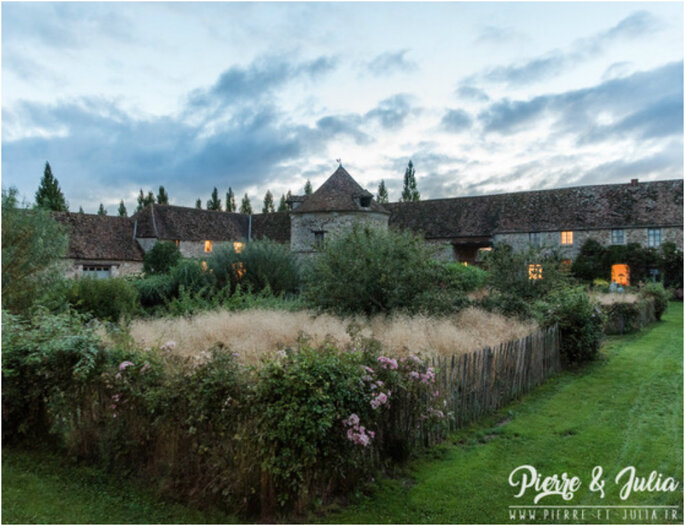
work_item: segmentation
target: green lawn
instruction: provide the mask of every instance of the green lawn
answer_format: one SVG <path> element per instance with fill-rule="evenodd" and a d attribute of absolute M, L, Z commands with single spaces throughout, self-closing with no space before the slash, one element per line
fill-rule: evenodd
<path fill-rule="evenodd" d="M 36 449 L 2 448 L 2 524 L 30 523 L 35 524 L 54 523 L 131 524 L 170 523 L 218 523 L 237 522 L 234 518 L 217 511 L 204 512 L 158 498 L 139 481 L 113 477 L 96 468 L 75 464 L 68 459 L 63 458 L 45 448 Z"/>
<path fill-rule="evenodd" d="M 625 466 L 632 465 L 645 477 L 653 470 L 681 479 L 682 469 L 683 410 L 682 397 L 683 304 L 671 303 L 663 321 L 636 335 L 611 338 L 604 348 L 601 360 L 577 373 L 565 372 L 491 418 L 481 421 L 450 437 L 449 441 L 409 466 L 404 477 L 379 481 L 372 497 L 360 497 L 347 508 L 326 514 L 322 520 L 339 523 L 509 523 L 509 505 L 533 503 L 529 492 L 521 499 L 513 499 L 514 489 L 506 484 L 510 471 L 521 464 L 532 464 L 545 475 L 566 472 L 581 477 L 583 484 L 571 504 L 622 504 L 611 479 L 607 483 L 604 501 L 586 489 L 593 466 L 601 464 L 608 479 Z M 235 518 L 218 512 L 205 512 L 159 499 L 139 482 L 119 479 L 94 468 L 75 464 L 46 449 L 30 450 L 3 447 L 2 480 L 2 523 L 204 523 L 233 522 Z M 675 493 L 634 494 L 627 504 L 682 505 L 682 487 Z M 559 497 L 545 497 L 539 504 L 565 504 Z M 645 522 L 636 518 L 621 521 L 622 512 L 610 516 L 614 522 Z M 659 515 L 653 522 L 674 522 Z M 586 516 L 585 522 L 600 522 L 597 517 Z M 682 508 L 678 509 L 678 522 L 682 522 Z M 543 522 L 566 522 L 549 518 Z"/>
<path fill-rule="evenodd" d="M 508 506 L 533 504 L 530 490 L 520 499 L 513 498 L 518 491 L 508 485 L 509 474 L 516 466 L 531 464 L 545 476 L 564 472 L 581 477 L 583 484 L 569 503 L 556 496 L 544 497 L 538 505 L 678 505 L 677 520 L 665 519 L 663 509 L 655 517 L 622 519 L 624 510 L 611 510 L 611 522 L 682 522 L 683 424 L 683 303 L 671 303 L 663 321 L 652 325 L 637 335 L 610 338 L 604 347 L 601 360 L 579 372 L 562 374 L 492 418 L 472 426 L 451 437 L 449 442 L 431 453 L 434 458 L 415 461 L 404 478 L 380 481 L 372 496 L 359 498 L 345 509 L 329 513 L 320 520 L 337 523 L 489 523 L 534 522 L 530 517 L 524 521 L 510 519 Z M 622 502 L 613 479 L 622 468 L 631 465 L 644 477 L 654 469 L 679 481 L 678 491 L 671 493 L 635 493 Z M 604 500 L 589 490 L 592 468 L 601 465 L 607 480 Z M 607 522 L 603 516 L 591 515 L 587 509 L 584 522 Z M 562 518 L 542 518 L 538 509 L 535 522 L 567 522 Z"/>

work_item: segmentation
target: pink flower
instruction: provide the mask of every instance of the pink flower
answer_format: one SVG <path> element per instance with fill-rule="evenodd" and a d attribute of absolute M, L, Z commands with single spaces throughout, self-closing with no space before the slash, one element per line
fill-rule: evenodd
<path fill-rule="evenodd" d="M 118 402 L 120 398 L 120 394 L 115 394 L 111 397 L 114 402 Z"/>
<path fill-rule="evenodd" d="M 409 377 L 414 380 L 418 380 L 420 377 L 419 373 L 415 371 L 411 371 L 409 374 Z"/>
<path fill-rule="evenodd" d="M 124 361 L 120 363 L 118 367 L 119 369 L 119 371 L 123 371 L 127 368 L 134 365 L 134 363 L 130 361 Z"/>
<path fill-rule="evenodd" d="M 412 354 L 410 354 L 408 358 L 418 364 L 421 364 L 421 360 L 416 355 Z"/>
<path fill-rule="evenodd" d="M 362 366 L 362 367 L 367 373 L 371 374 L 375 374 L 375 370 L 370 367 L 366 366 Z"/>
<path fill-rule="evenodd" d="M 435 398 L 439 397 L 440 394 L 438 390 L 434 391 L 434 397 L 437 397 Z"/>
<path fill-rule="evenodd" d="M 384 393 L 380 393 L 371 400 L 370 404 L 374 410 L 383 405 L 388 401 L 388 397 L 389 396 Z"/>
<path fill-rule="evenodd" d="M 379 356 L 377 360 L 380 362 L 383 367 L 388 368 L 392 370 L 396 370 L 398 367 L 398 363 L 396 359 L 386 357 L 382 356 Z"/>
<path fill-rule="evenodd" d="M 343 423 L 348 426 L 354 426 L 358 425 L 360 421 L 358 416 L 354 413 L 353 413 L 345 420 L 343 420 Z"/>
<path fill-rule="evenodd" d="M 176 342 L 172 340 L 168 340 L 165 344 L 161 346 L 161 350 L 167 352 L 169 352 L 176 348 Z"/>
<path fill-rule="evenodd" d="M 144 374 L 145 373 L 150 369 L 150 365 L 149 362 L 145 362 L 141 369 L 140 368 L 140 372 Z"/>

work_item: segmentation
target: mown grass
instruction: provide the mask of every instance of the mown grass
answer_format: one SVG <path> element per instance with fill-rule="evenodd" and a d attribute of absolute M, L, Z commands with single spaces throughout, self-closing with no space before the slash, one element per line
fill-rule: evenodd
<path fill-rule="evenodd" d="M 69 459 L 63 458 L 45 446 L 34 448 L 2 447 L 2 524 L 106 524 L 231 523 L 236 522 L 235 518 L 217 510 L 199 510 L 160 498 L 145 487 L 141 481 L 113 476 L 97 468 L 75 464 Z"/>
<path fill-rule="evenodd" d="M 661 323 L 652 324 L 639 334 L 608 339 L 599 361 L 579 371 L 563 373 L 505 410 L 452 436 L 449 442 L 431 452 L 431 457 L 413 463 L 402 478 L 381 480 L 372 495 L 358 498 L 346 509 L 331 512 L 317 520 L 336 523 L 510 523 L 509 506 L 533 504 L 530 491 L 519 500 L 513 497 L 518 491 L 508 485 L 509 472 L 521 465 L 530 464 L 545 475 L 566 473 L 579 476 L 584 484 L 570 502 L 555 496 L 545 497 L 537 504 L 554 505 L 679 505 L 676 521 L 660 512 L 655 516 L 623 519 L 623 510 L 612 510 L 609 520 L 586 511 L 584 522 L 682 522 L 683 424 L 683 303 L 671 303 Z M 621 469 L 632 464 L 643 477 L 655 470 L 680 481 L 675 493 L 634 493 L 625 501 L 620 500 L 614 478 Z M 588 489 L 593 467 L 602 466 L 606 481 L 604 499 Z M 516 520 L 512 522 L 564 522 L 563 518 L 545 519 L 538 514 L 535 519 Z"/>

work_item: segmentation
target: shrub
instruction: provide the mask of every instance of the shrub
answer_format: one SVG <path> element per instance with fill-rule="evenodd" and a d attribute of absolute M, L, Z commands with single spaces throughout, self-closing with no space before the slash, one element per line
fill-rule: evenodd
<path fill-rule="evenodd" d="M 49 294 L 58 286 L 63 273 L 62 264 L 58 261 L 66 252 L 68 241 L 64 228 L 58 224 L 50 212 L 40 209 L 21 209 L 18 205 L 15 188 L 2 192 L 2 307 L 15 313 L 27 312 L 30 307 L 41 300 L 44 295 Z"/>
<path fill-rule="evenodd" d="M 2 367 L 3 435 L 11 438 L 43 435 L 58 421 L 48 418 L 48 406 L 54 414 L 60 404 L 80 408 L 85 401 L 81 398 L 84 386 L 95 380 L 97 371 L 105 358 L 102 347 L 94 329 L 86 325 L 83 316 L 70 311 L 57 315 L 52 315 L 40 308 L 29 321 L 24 321 L 6 311 L 2 312 Z"/>
<path fill-rule="evenodd" d="M 296 257 L 286 245 L 266 239 L 249 242 L 245 244 L 240 253 L 236 252 L 232 244 L 225 244 L 218 247 L 208 261 L 208 265 L 216 277 L 218 287 L 222 288 L 230 285 L 232 291 L 239 283 L 244 288 L 250 288 L 257 293 L 268 287 L 275 295 L 294 292 L 299 288 L 299 269 Z"/>
<path fill-rule="evenodd" d="M 556 290 L 549 297 L 541 318 L 541 325 L 547 327 L 558 323 L 561 335 L 561 343 L 560 350 L 562 358 L 566 363 L 572 364 L 592 360 L 597 357 L 603 334 L 604 318 L 598 306 L 594 304 L 581 286 Z"/>
<path fill-rule="evenodd" d="M 451 263 L 446 265 L 446 269 L 449 271 L 450 277 L 456 288 L 465 294 L 480 289 L 485 285 L 487 278 L 487 272 L 483 269 L 473 266 L 465 266 L 459 263 Z"/>
<path fill-rule="evenodd" d="M 170 275 L 173 282 L 173 287 L 176 293 L 180 293 L 181 289 L 191 292 L 197 292 L 205 288 L 213 286 L 215 279 L 213 274 L 204 269 L 200 261 L 192 259 L 182 259 L 176 266 L 171 269 Z"/>
<path fill-rule="evenodd" d="M 146 274 L 162 274 L 167 273 L 181 260 L 181 254 L 179 249 L 174 242 L 168 241 L 159 241 L 144 255 L 143 269 Z"/>
<path fill-rule="evenodd" d="M 329 241 L 305 271 L 304 278 L 303 296 L 310 305 L 323 309 L 344 314 L 388 312 L 399 309 L 414 312 L 425 310 L 432 311 L 456 310 L 461 306 L 463 298 L 455 286 L 445 265 L 432 260 L 433 250 L 427 246 L 422 238 L 410 233 L 356 226 Z"/>
<path fill-rule="evenodd" d="M 640 295 L 645 298 L 654 300 L 654 312 L 656 320 L 660 320 L 668 305 L 668 294 L 663 285 L 657 282 L 658 283 L 648 283 L 640 289 Z"/>
<path fill-rule="evenodd" d="M 138 292 L 135 286 L 128 281 L 120 278 L 102 279 L 83 278 L 83 279 L 74 280 L 67 294 L 68 302 L 79 312 L 91 315 L 100 319 L 117 322 L 122 318 L 129 318 L 139 309 Z"/>
<path fill-rule="evenodd" d="M 659 256 L 659 267 L 663 277 L 664 287 L 671 288 L 683 288 L 683 252 L 677 248 L 675 244 L 671 242 L 662 243 L 661 252 Z"/>
<path fill-rule="evenodd" d="M 138 291 L 141 304 L 146 307 L 151 307 L 164 304 L 174 296 L 175 292 L 175 283 L 173 277 L 167 274 L 154 275 L 134 281 L 133 283 Z"/>

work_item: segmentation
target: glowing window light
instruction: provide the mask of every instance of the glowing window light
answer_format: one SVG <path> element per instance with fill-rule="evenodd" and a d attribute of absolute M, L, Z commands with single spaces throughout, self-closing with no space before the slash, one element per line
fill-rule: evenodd
<path fill-rule="evenodd" d="M 204 243 L 204 252 L 207 253 L 212 252 L 213 248 L 213 244 L 212 241 L 208 240 L 207 239 Z"/>
<path fill-rule="evenodd" d="M 528 267 L 529 280 L 538 280 L 543 278 L 543 269 L 541 264 L 530 264 Z"/>

